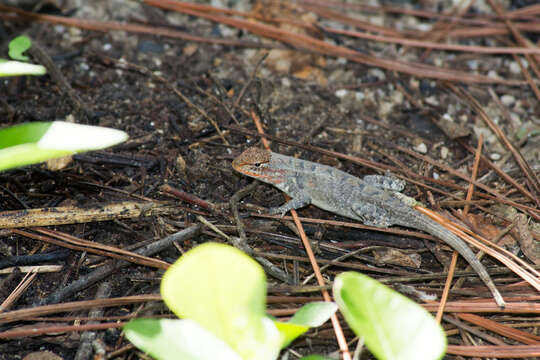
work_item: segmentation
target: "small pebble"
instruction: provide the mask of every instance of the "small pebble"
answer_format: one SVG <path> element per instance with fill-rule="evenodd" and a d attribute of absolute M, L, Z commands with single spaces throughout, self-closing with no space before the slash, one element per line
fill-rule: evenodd
<path fill-rule="evenodd" d="M 507 106 L 507 107 L 512 105 L 515 101 L 515 97 L 511 95 L 506 94 L 501 97 L 501 101 L 503 105 Z"/>
<path fill-rule="evenodd" d="M 438 106 L 439 104 L 439 103 L 438 99 L 434 96 L 426 97 L 424 101 L 429 104 L 434 106 Z"/>
<path fill-rule="evenodd" d="M 427 152 L 427 147 L 425 143 L 421 143 L 414 147 L 413 148 L 414 150 L 422 154 L 426 154 Z"/>
<path fill-rule="evenodd" d="M 490 70 L 487 75 L 489 77 L 494 79 L 498 79 L 500 78 L 498 74 L 495 70 Z"/>
<path fill-rule="evenodd" d="M 385 80 L 386 78 L 386 77 L 385 73 L 381 70 L 377 68 L 372 69 L 368 70 L 368 75 L 372 76 L 378 79 L 379 80 Z"/>
<path fill-rule="evenodd" d="M 445 146 L 442 146 L 441 149 L 441 158 L 443 159 L 447 159 L 449 153 L 449 149 Z"/>
<path fill-rule="evenodd" d="M 472 70 L 478 70 L 479 67 L 478 62 L 477 60 L 469 60 L 471 61 L 467 61 L 467 63 L 468 67 Z"/>
<path fill-rule="evenodd" d="M 521 74 L 521 69 L 518 63 L 514 61 L 513 60 L 510 64 L 509 68 L 511 73 L 516 74 L 516 75 Z"/>
<path fill-rule="evenodd" d="M 344 89 L 340 89 L 335 92 L 335 96 L 341 99 L 345 97 L 348 93 L 348 90 Z"/>

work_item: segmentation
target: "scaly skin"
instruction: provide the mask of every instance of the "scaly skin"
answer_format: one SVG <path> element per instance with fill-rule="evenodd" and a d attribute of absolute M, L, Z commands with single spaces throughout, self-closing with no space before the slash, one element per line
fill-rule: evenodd
<path fill-rule="evenodd" d="M 504 301 L 484 267 L 464 241 L 436 222 L 414 209 L 416 201 L 398 192 L 404 188 L 404 183 L 391 177 L 372 175 L 360 179 L 337 169 L 324 165 L 287 156 L 256 148 L 249 148 L 233 161 L 232 165 L 234 169 L 243 174 L 273 185 L 290 196 L 291 200 L 278 208 L 270 209 L 270 213 L 284 214 L 288 211 L 312 204 L 327 211 L 350 218 L 371 226 L 384 227 L 399 225 L 424 231 L 441 239 L 463 256 L 490 290 L 496 302 L 503 309 L 505 305 Z"/>

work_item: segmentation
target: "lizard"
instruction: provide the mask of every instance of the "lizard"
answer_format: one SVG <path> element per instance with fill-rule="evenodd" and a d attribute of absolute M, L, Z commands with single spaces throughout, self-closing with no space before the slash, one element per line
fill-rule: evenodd
<path fill-rule="evenodd" d="M 375 227 L 384 228 L 394 225 L 398 225 L 423 231 L 441 239 L 465 258 L 491 292 L 498 306 L 504 308 L 505 302 L 483 265 L 463 240 L 427 216 L 413 208 L 419 204 L 416 200 L 401 193 L 405 186 L 405 182 L 389 175 L 367 175 L 361 179 L 338 169 L 325 165 L 280 154 L 254 147 L 249 147 L 232 161 L 232 167 L 238 172 L 274 186 L 289 195 L 291 199 L 281 206 L 269 210 L 269 214 L 283 214 L 292 209 L 297 209 L 311 204 L 322 209 Z"/>

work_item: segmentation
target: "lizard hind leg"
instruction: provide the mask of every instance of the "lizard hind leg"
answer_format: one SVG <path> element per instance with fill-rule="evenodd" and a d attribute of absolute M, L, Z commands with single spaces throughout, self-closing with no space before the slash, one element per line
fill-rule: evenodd
<path fill-rule="evenodd" d="M 378 188 L 383 190 L 387 190 L 399 192 L 405 188 L 406 182 L 392 175 L 388 171 L 386 175 L 366 175 L 361 179 L 370 185 Z"/>
<path fill-rule="evenodd" d="M 362 203 L 352 207 L 353 212 L 358 216 L 365 225 L 383 228 L 385 228 L 395 224 L 391 220 L 391 218 L 386 210 L 380 207 L 367 203 Z"/>

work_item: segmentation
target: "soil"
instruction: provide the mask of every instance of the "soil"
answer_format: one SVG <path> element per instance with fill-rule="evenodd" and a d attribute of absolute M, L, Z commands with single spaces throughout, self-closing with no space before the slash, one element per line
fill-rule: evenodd
<path fill-rule="evenodd" d="M 446 171 L 400 149 L 425 156 L 470 176 L 475 156 L 463 146 L 476 147 L 479 134 L 484 135 L 484 154 L 523 185 L 525 181 L 505 147 L 468 104 L 439 81 L 370 67 L 340 58 L 273 49 L 262 64 L 258 63 L 269 50 L 200 43 L 119 31 L 97 32 L 47 23 L 2 21 L 0 31 L 4 45 L 17 34 L 25 33 L 49 55 L 83 105 L 77 109 L 51 76 L 7 78 L 0 81 L 0 120 L 2 127 L 25 122 L 63 120 L 122 129 L 129 134 L 130 140 L 109 150 L 77 155 L 58 171 L 43 163 L 0 173 L 0 211 L 66 206 L 88 207 L 147 198 L 175 203 L 179 209 L 173 214 L 54 226 L 49 228 L 87 240 L 122 248 L 162 238 L 198 222 L 198 213 L 230 235 L 238 235 L 227 205 L 232 195 L 253 181 L 232 170 L 231 160 L 249 146 L 261 146 L 260 138 L 238 130 L 256 131 L 251 112 L 260 116 L 266 133 L 304 146 L 308 149 L 271 141 L 272 151 L 334 166 L 357 176 L 381 172 L 308 148 L 317 147 L 400 168 L 403 175 L 418 174 L 441 180 L 440 193 L 410 183 L 404 192 L 438 211 L 456 210 L 449 193 L 463 199 L 466 193 L 443 184 L 456 184 L 465 190 L 469 184 Z M 451 253 L 442 244 L 417 237 L 323 224 L 305 224 L 306 232 L 319 248 L 318 259 L 333 259 L 347 251 L 370 247 L 363 254 L 345 261 L 413 274 L 436 273 L 446 270 Z M 520 86 L 497 84 L 461 84 L 484 108 L 537 173 L 539 168 L 540 105 L 526 83 Z M 189 34 L 259 41 L 257 36 L 195 17 L 172 13 L 127 1 L 42 1 L 37 9 L 40 13 L 59 14 L 74 8 L 73 18 L 169 24 Z M 254 205 L 266 208 L 284 203 L 281 192 L 261 183 L 242 200 L 241 213 L 251 247 L 261 253 L 306 257 L 297 237 L 282 221 L 248 216 Z M 36 306 L 64 287 L 100 267 L 106 259 L 90 253 L 72 250 L 60 252 L 49 264 L 63 265 L 62 271 L 40 274 L 9 310 Z M 110 288 L 107 298 L 158 293 L 162 270 L 132 264 L 74 294 L 60 299 L 59 303 L 96 299 L 96 291 L 104 280 Z M 433 51 L 425 62 L 510 80 L 522 80 L 522 75 L 515 72 L 516 61 L 510 56 Z M 33 352 L 49 351 L 64 359 L 73 359 L 81 342 L 81 332 L 64 332 L 5 340 L 0 343 L 0 359 L 21 359 Z M 502 230 L 517 210 L 491 201 L 471 207 L 469 222 L 487 229 L 489 237 Z M 0 257 L 56 252 L 62 249 L 4 229 L 0 238 Z M 397 45 L 340 37 L 334 41 L 379 57 L 416 61 L 423 51 L 413 47 L 403 54 Z M 329 353 L 338 349 L 329 324 L 294 343 L 291 348 L 301 354 Z M 201 235 L 160 252 L 153 257 L 171 263 L 196 244 L 225 240 L 205 226 Z M 101 316 L 110 318 L 135 313 L 147 316 L 169 313 L 160 302 L 105 308 Z M 373 21 L 395 29 L 404 24 L 412 28 L 433 22 L 399 14 L 371 16 Z M 119 328 L 97 331 L 97 337 L 108 354 L 129 344 Z M 164 183 L 221 207 L 223 211 L 213 212 L 192 202 L 182 201 L 163 191 Z M 300 282 L 312 272 L 307 262 L 268 258 L 278 266 L 297 275 Z M 477 177 L 502 194 L 512 190 L 483 163 Z M 309 205 L 298 212 L 302 217 L 348 221 Z M 2 299 L 9 295 L 24 275 L 17 273 L 0 279 Z M 0 331 L 50 324 L 50 320 L 36 319 L 0 325 Z M 408 284 L 440 295 L 445 278 Z M 489 294 L 475 276 L 462 286 L 486 298 Z M 270 276 L 269 295 L 284 295 L 275 289 L 286 284 Z M 446 1 L 424 1 L 423 10 L 449 7 Z M 514 236 L 505 239 L 509 249 L 524 256 Z M 330 267 L 323 273 L 328 281 L 346 268 Z M 422 265 L 392 263 L 392 259 L 407 260 L 412 253 Z M 230 5 L 245 12 L 254 4 L 235 0 Z M 489 93 L 490 87 L 502 101 L 508 115 L 503 113 Z M 137 349 L 130 349 L 116 358 L 137 358 Z M 269 17 L 275 11 L 296 11 L 267 4 Z M 275 303 L 270 309 L 297 307 L 301 304 Z M 87 310 L 52 315 L 89 316 Z M 468 298 L 466 291 L 451 294 L 451 299 Z M 376 271 L 367 274 L 380 279 L 392 276 Z M 70 325 L 73 321 L 56 318 L 52 323 Z M 398 249 L 400 255 L 388 258 L 388 249 Z M 209 117 L 225 135 L 220 139 Z M 175 87 L 191 103 L 187 103 L 171 88 Z M 537 224 L 531 221 L 529 228 L 538 235 Z M 9 1 L 23 7 L 27 1 Z M 245 93 L 234 106 L 245 86 Z M 332 25 L 346 27 L 335 20 Z M 350 341 L 353 333 L 345 330 Z"/>

